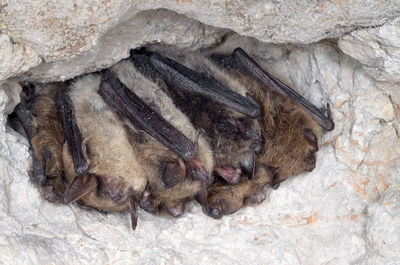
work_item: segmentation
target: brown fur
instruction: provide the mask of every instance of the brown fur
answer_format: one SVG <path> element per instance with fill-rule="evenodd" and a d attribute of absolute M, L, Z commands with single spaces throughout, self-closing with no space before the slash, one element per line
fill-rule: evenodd
<path fill-rule="evenodd" d="M 54 95 L 65 87 L 61 84 L 53 84 L 42 87 L 44 91 L 36 97 L 33 106 L 32 115 L 33 113 L 33 129 L 32 146 L 34 151 L 44 166 L 45 172 L 47 179 L 45 184 L 40 189 L 43 196 L 48 200 L 54 202 L 61 202 L 65 187 L 62 178 L 63 167 L 62 162 L 62 148 L 64 141 L 64 136 L 60 122 L 59 123 L 56 107 L 54 101 Z M 49 157 L 46 162 L 45 157 Z"/>
<path fill-rule="evenodd" d="M 90 167 L 87 173 L 95 176 L 97 180 L 97 188 L 80 199 L 79 202 L 87 206 L 106 211 L 122 211 L 127 209 L 130 205 L 130 200 L 133 196 L 138 200 L 145 189 L 147 182 L 143 168 L 139 163 L 136 154 L 131 148 L 127 132 L 119 121 L 117 116 L 104 102 L 101 97 L 97 94 L 97 90 L 100 84 L 100 76 L 96 75 L 90 75 L 77 79 L 69 88 L 69 95 L 73 103 L 75 110 L 75 117 L 85 143 L 87 153 L 90 165 Z M 66 143 L 65 142 L 63 150 L 63 160 L 67 182 L 70 184 L 76 175 L 73 162 Z"/>
<path fill-rule="evenodd" d="M 258 119 L 261 126 L 262 134 L 265 140 L 262 151 L 257 158 L 257 172 L 253 180 L 249 181 L 242 179 L 237 185 L 225 186 L 218 183 L 210 187 L 209 198 L 210 204 L 221 208 L 225 214 L 233 213 L 241 208 L 247 198 L 262 191 L 262 187 L 270 183 L 275 185 L 285 180 L 290 176 L 299 174 L 305 170 L 310 161 L 310 157 L 315 155 L 318 147 L 309 142 L 304 136 L 304 129 L 310 129 L 316 136 L 319 141 L 321 131 L 321 127 L 299 106 L 294 104 L 292 100 L 284 97 L 272 91 L 255 80 L 234 72 L 230 74 L 240 76 L 240 79 L 247 88 L 250 93 L 262 107 L 262 114 Z M 278 168 L 274 179 L 270 178 L 270 174 L 266 174 L 265 170 L 267 165 Z"/>
<path fill-rule="evenodd" d="M 246 139 L 239 134 L 238 127 L 239 120 L 244 125 L 245 129 L 251 129 L 256 135 L 261 136 L 260 127 L 256 119 L 249 118 L 244 114 L 238 112 L 212 100 L 212 99 L 194 94 L 186 93 L 183 97 L 173 92 L 161 81 L 160 87 L 173 99 L 174 103 L 190 120 L 196 128 L 203 128 L 205 131 L 205 136 L 213 151 L 215 160 L 215 167 L 222 167 L 227 166 L 235 168 L 241 168 L 241 163 L 247 159 L 252 155 L 251 146 L 256 142 L 261 143 L 261 139 Z M 220 83 L 235 91 L 245 97 L 247 91 L 243 85 L 234 77 L 228 75 L 222 70 L 216 66 L 208 59 L 199 53 L 164 45 L 155 45 L 148 47 L 148 50 L 157 52 L 162 55 L 176 61 L 189 68 L 214 78 Z"/>
<path fill-rule="evenodd" d="M 274 170 L 270 168 L 258 165 L 256 174 L 251 181 L 242 176 L 238 183 L 234 185 L 228 185 L 220 181 L 217 182 L 208 188 L 208 198 L 210 205 L 216 208 L 221 210 L 224 215 L 231 214 L 237 211 L 243 207 L 247 199 L 252 196 L 264 192 L 263 187 L 268 183 L 272 182 L 274 175 Z"/>
<path fill-rule="evenodd" d="M 149 187 L 151 194 L 150 198 L 153 209 L 171 209 L 193 198 L 200 191 L 201 183 L 188 177 L 185 180 L 171 188 L 167 189 L 163 187 L 160 180 L 162 173 L 162 162 L 175 161 L 178 159 L 178 155 L 164 146 L 149 135 L 126 122 L 130 132 L 130 139 L 132 147 L 138 155 L 138 158 L 145 171 Z M 118 76 L 122 82 L 173 125 L 190 139 L 193 139 L 196 131 L 190 123 L 186 116 L 175 107 L 172 102 L 156 84 L 147 79 L 138 72 L 129 61 L 123 61 L 111 68 Z M 214 163 L 214 159 L 211 149 L 206 141 L 200 137 L 199 142 L 198 157 L 207 171 L 211 174 Z"/>

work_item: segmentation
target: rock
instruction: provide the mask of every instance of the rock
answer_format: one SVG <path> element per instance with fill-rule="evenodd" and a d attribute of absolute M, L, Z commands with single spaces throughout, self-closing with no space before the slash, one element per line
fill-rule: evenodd
<path fill-rule="evenodd" d="M 366 72 L 379 81 L 400 82 L 400 18 L 397 18 L 392 21 L 386 23 L 382 26 L 358 30 L 352 32 L 340 38 L 338 43 L 340 48 L 343 52 L 356 59 L 361 63 Z"/>
<path fill-rule="evenodd" d="M 74 54 L 65 54 L 61 61 L 55 54 L 53 59 L 47 58 L 48 62 L 31 69 L 21 78 L 24 79 L 44 82 L 69 79 L 81 74 L 95 71 L 109 67 L 120 60 L 129 56 L 129 50 L 147 43 L 161 42 L 169 44 L 196 49 L 211 45 L 225 34 L 228 30 L 219 29 L 204 25 L 196 21 L 189 19 L 184 16 L 165 10 L 157 10 L 155 11 L 145 11 L 138 13 L 126 20 L 120 21 L 118 25 L 106 30 L 96 41 L 96 45 L 88 50 Z"/>
<path fill-rule="evenodd" d="M 368 215 L 369 217 L 366 226 L 367 238 L 373 250 L 388 261 L 393 260 L 391 261 L 399 260 L 400 254 L 400 250 L 397 243 L 400 241 L 400 187 L 397 185 L 393 185 L 385 192 L 380 200 L 368 207 Z"/>
<path fill-rule="evenodd" d="M 361 27 L 375 27 L 381 25 L 398 14 L 400 7 L 398 0 L 378 1 L 295 1 L 285 0 L 273 2 L 238 0 L 240 1 L 147 1 L 143 0 L 129 1 L 64 1 L 56 2 L 47 0 L 19 1 L 2 1 L 0 3 L 0 30 L 10 37 L 15 45 L 22 47 L 33 56 L 23 68 L 14 70 L 14 74 L 22 73 L 37 64 L 41 58 L 46 63 L 31 73 L 33 79 L 45 81 L 67 79 L 75 75 L 104 68 L 127 56 L 127 50 L 150 41 L 161 41 L 186 46 L 194 45 L 193 35 L 205 45 L 207 36 L 213 35 L 212 31 L 223 28 L 233 30 L 240 34 L 253 37 L 265 42 L 308 44 L 327 38 L 335 38 Z M 199 28 L 193 21 L 195 20 L 205 24 Z M 70 61 L 68 66 L 60 67 Z M 160 34 L 166 31 L 172 34 Z"/>
<path fill-rule="evenodd" d="M 0 264 L 34 263 L 147 264 L 352 264 L 395 264 L 399 259 L 400 140 L 399 135 L 400 99 L 398 64 L 399 42 L 397 17 L 400 7 L 398 1 L 339 1 L 327 2 L 297 1 L 262 2 L 228 1 L 199 2 L 193 1 L 82 1 L 0 1 L 0 81 L 0 120 Z M 105 68 L 127 56 L 130 48 L 153 42 L 160 42 L 206 51 L 230 51 L 239 45 L 256 57 L 265 68 L 296 89 L 318 107 L 323 108 L 330 103 L 336 126 L 334 130 L 322 136 L 316 170 L 291 178 L 275 190 L 269 189 L 267 199 L 257 207 L 248 207 L 217 221 L 205 216 L 196 202 L 190 203 L 182 217 L 155 216 L 140 210 L 137 231 L 130 231 L 129 213 L 103 213 L 73 205 L 57 205 L 45 201 L 28 179 L 30 157 L 27 140 L 6 125 L 7 117 L 19 100 L 20 80 L 33 80 L 43 82 L 68 79 L 81 74 Z M 290 44 L 266 44 L 255 39 L 237 35 L 230 30 L 268 42 L 305 44 L 328 38 L 341 38 L 301 46 Z"/>
<path fill-rule="evenodd" d="M 306 263 L 319 264 L 384 264 L 400 258 L 396 245 L 397 209 L 398 192 L 395 188 L 399 182 L 400 145 L 395 126 L 398 122 L 393 105 L 388 96 L 381 92 L 376 83 L 357 62 L 341 53 L 330 41 L 301 47 L 289 45 L 269 45 L 233 34 L 224 38 L 224 42 L 207 51 L 228 51 L 237 46 L 243 47 L 259 59 L 261 63 L 320 107 L 330 102 L 336 125 L 335 130 L 324 134 L 317 158 L 317 168 L 312 172 L 291 178 L 275 190 L 269 190 L 266 201 L 255 207 L 248 207 L 216 221 L 204 215 L 196 203 L 192 202 L 183 216 L 175 219 L 165 216 L 155 216 L 140 210 L 137 231 L 130 231 L 129 213 L 101 213 L 71 205 L 54 205 L 43 200 L 35 187 L 30 184 L 26 173 L 29 163 L 27 141 L 8 128 L 6 133 L 4 117 L 0 124 L 4 137 L 0 138 L 0 162 L 3 170 L 0 185 L 0 223 L 3 228 L 0 234 L 0 263 L 106 263 L 239 264 L 302 264 Z M 12 107 L 16 102 L 7 100 L 12 89 L 1 89 L 1 102 L 9 102 L 0 106 L 2 112 Z"/>
<path fill-rule="evenodd" d="M 31 48 L 28 45 L 14 44 L 11 42 L 10 37 L 4 34 L 0 34 L 0 81 L 14 76 L 20 73 L 22 73 L 33 67 L 38 65 L 41 61 L 37 53 Z"/>

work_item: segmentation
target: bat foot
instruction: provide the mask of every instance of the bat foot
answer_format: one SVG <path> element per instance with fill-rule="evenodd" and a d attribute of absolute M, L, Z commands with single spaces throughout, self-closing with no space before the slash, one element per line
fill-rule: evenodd
<path fill-rule="evenodd" d="M 229 166 L 223 166 L 225 167 L 221 167 L 215 168 L 216 173 L 224 179 L 227 183 L 231 184 L 235 184 L 239 181 L 242 171 L 241 173 L 241 169 L 237 168 L 227 167 Z"/>
<path fill-rule="evenodd" d="M 178 204 L 172 207 L 167 207 L 166 209 L 169 214 L 174 217 L 178 217 L 182 215 L 184 213 L 185 209 L 185 205 L 181 202 L 178 203 Z"/>
<path fill-rule="evenodd" d="M 162 185 L 166 188 L 168 189 L 173 187 L 177 184 L 184 180 L 186 175 L 186 167 L 182 159 L 178 159 L 178 161 L 176 162 L 163 162 L 163 172 L 161 180 L 162 180 Z"/>

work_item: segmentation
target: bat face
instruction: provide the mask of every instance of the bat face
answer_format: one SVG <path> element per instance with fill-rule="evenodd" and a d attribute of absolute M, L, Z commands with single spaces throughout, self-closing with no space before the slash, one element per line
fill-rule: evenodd
<path fill-rule="evenodd" d="M 255 118 L 260 114 L 260 105 L 246 95 L 246 90 L 240 83 L 228 76 L 204 57 L 198 54 L 166 46 L 154 46 L 144 49 L 131 51 L 131 59 L 136 68 L 145 76 L 157 82 L 178 108 L 187 116 L 195 127 L 204 129 L 205 135 L 213 150 L 216 164 L 215 172 L 221 176 L 229 183 L 234 183 L 238 181 L 242 173 L 246 174 L 250 179 L 254 174 L 255 168 L 255 153 L 260 151 L 263 143 L 258 122 Z"/>

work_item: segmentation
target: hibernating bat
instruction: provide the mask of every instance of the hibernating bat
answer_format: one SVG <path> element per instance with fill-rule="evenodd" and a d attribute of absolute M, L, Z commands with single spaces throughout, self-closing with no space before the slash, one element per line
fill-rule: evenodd
<path fill-rule="evenodd" d="M 262 107 L 262 114 L 259 118 L 265 143 L 261 152 L 257 158 L 256 166 L 257 170 L 255 176 L 252 180 L 243 180 L 236 185 L 224 186 L 217 183 L 209 188 L 209 202 L 213 207 L 222 209 L 223 214 L 230 214 L 241 208 L 245 202 L 258 203 L 265 199 L 265 193 L 263 187 L 267 184 L 275 186 L 285 180 L 290 176 L 299 174 L 304 171 L 312 171 L 316 165 L 315 155 L 318 150 L 318 142 L 321 132 L 321 127 L 327 130 L 333 130 L 334 126 L 328 104 L 328 117 L 301 96 L 278 79 L 266 72 L 239 47 L 230 55 L 215 53 L 211 56 L 213 61 L 226 70 L 228 75 L 235 76 Z M 272 179 L 271 170 L 275 171 L 275 175 Z"/>
<path fill-rule="evenodd" d="M 188 175 L 193 175 L 192 178 L 185 178 L 175 185 L 169 186 L 161 185 L 160 179 L 161 171 L 167 167 L 163 163 L 171 163 L 177 160 L 177 155 L 168 148 L 151 138 L 136 126 L 132 122 L 127 115 L 119 110 L 117 111 L 124 119 L 129 128 L 132 144 L 137 153 L 142 154 L 139 158 L 145 166 L 148 173 L 149 188 L 151 205 L 150 210 L 162 206 L 166 208 L 170 214 L 177 216 L 183 213 L 185 201 L 194 197 L 195 195 L 199 197 L 205 212 L 211 214 L 213 209 L 208 208 L 205 186 L 212 183 L 212 171 L 214 164 L 214 160 L 211 148 L 205 140 L 197 134 L 200 132 L 194 128 L 186 116 L 174 106 L 171 100 L 160 88 L 157 84 L 146 78 L 135 69 L 130 59 L 127 59 L 120 62 L 104 73 L 100 92 L 104 98 L 110 98 L 107 94 L 112 91 L 111 87 L 117 91 L 122 91 L 121 95 L 130 98 L 130 92 L 134 93 L 148 105 L 165 119 L 173 128 L 163 127 L 157 123 L 153 131 L 162 134 L 164 139 L 171 141 L 178 137 L 173 134 L 183 134 L 173 144 L 177 146 L 171 148 L 174 149 L 178 148 L 182 149 L 187 145 L 191 145 L 190 149 L 195 152 L 186 157 L 187 161 L 182 161 L 177 165 L 185 167 Z M 195 170 L 202 165 L 207 175 L 203 174 L 199 178 L 197 173 L 202 170 Z M 106 100 L 116 109 L 118 105 Z M 188 141 L 188 139 L 194 139 L 195 145 Z M 112 86 L 107 88 L 106 84 Z"/>
<path fill-rule="evenodd" d="M 204 211 L 211 211 L 207 207 L 207 196 L 203 181 L 208 183 L 213 166 L 213 158 L 211 150 L 207 143 L 201 139 L 184 115 L 180 113 L 158 87 L 138 74 L 131 64 L 125 61 L 116 65 L 110 70 L 77 78 L 68 88 L 61 91 L 52 90 L 45 98 L 49 103 L 41 106 L 42 110 L 35 119 L 36 129 L 28 128 L 34 123 L 26 123 L 25 127 L 34 153 L 43 158 L 37 169 L 49 168 L 48 161 L 54 161 L 63 166 L 68 185 L 64 193 L 64 202 L 77 201 L 81 204 L 105 211 L 121 211 L 131 207 L 132 225 L 135 229 L 137 215 L 136 208 L 138 204 L 150 212 L 166 209 L 171 215 L 177 216 L 183 213 L 185 201 L 197 196 L 202 197 Z M 117 109 L 118 115 L 113 111 L 115 106 L 126 108 L 133 107 L 125 102 L 133 103 L 135 119 L 134 123 L 129 119 L 133 117 L 129 109 Z M 114 92 L 120 93 L 125 88 L 122 102 L 118 100 Z M 46 159 L 46 149 L 58 149 L 48 155 L 51 160 Z M 103 96 L 113 108 L 109 107 L 98 93 L 99 89 Z M 34 144 L 36 139 L 40 140 L 40 145 Z M 195 139 L 195 143 L 190 142 L 188 137 Z M 19 111 L 29 116 L 29 112 Z M 63 131 L 57 118 L 61 120 Z M 144 127 L 136 126 L 141 122 Z M 139 93 L 139 97 L 131 92 Z M 57 179 L 61 181 L 61 173 Z M 115 88 L 115 83 L 121 87 Z M 46 122 L 52 119 L 50 125 Z M 53 100 L 55 94 L 56 105 Z M 175 127 L 179 127 L 184 133 Z M 66 139 L 64 144 L 64 134 Z"/>
<path fill-rule="evenodd" d="M 234 76 L 228 76 L 205 57 L 199 53 L 164 45 L 154 45 L 131 51 L 131 58 L 133 63 L 138 70 L 151 80 L 158 83 L 165 93 L 172 99 L 174 104 L 187 116 L 195 127 L 204 129 L 206 138 L 212 147 L 215 159 L 215 166 L 214 171 L 230 184 L 237 183 L 242 173 L 252 179 L 255 169 L 255 154 L 262 149 L 262 141 L 260 127 L 256 119 L 261 113 L 260 105 L 247 94 L 246 88 L 239 83 Z"/>
<path fill-rule="evenodd" d="M 51 202 L 62 202 L 65 189 L 65 185 L 62 179 L 63 170 L 62 161 L 62 151 L 64 140 L 64 134 L 58 118 L 56 106 L 53 99 L 56 93 L 65 89 L 66 85 L 62 83 L 51 83 L 44 85 L 40 84 L 36 85 L 28 85 L 23 87 L 23 91 L 21 97 L 21 101 L 14 110 L 15 120 L 21 124 L 23 129 L 21 133 L 25 133 L 30 145 L 30 150 L 32 157 L 32 163 L 31 178 L 32 182 L 38 186 L 44 198 Z"/>

